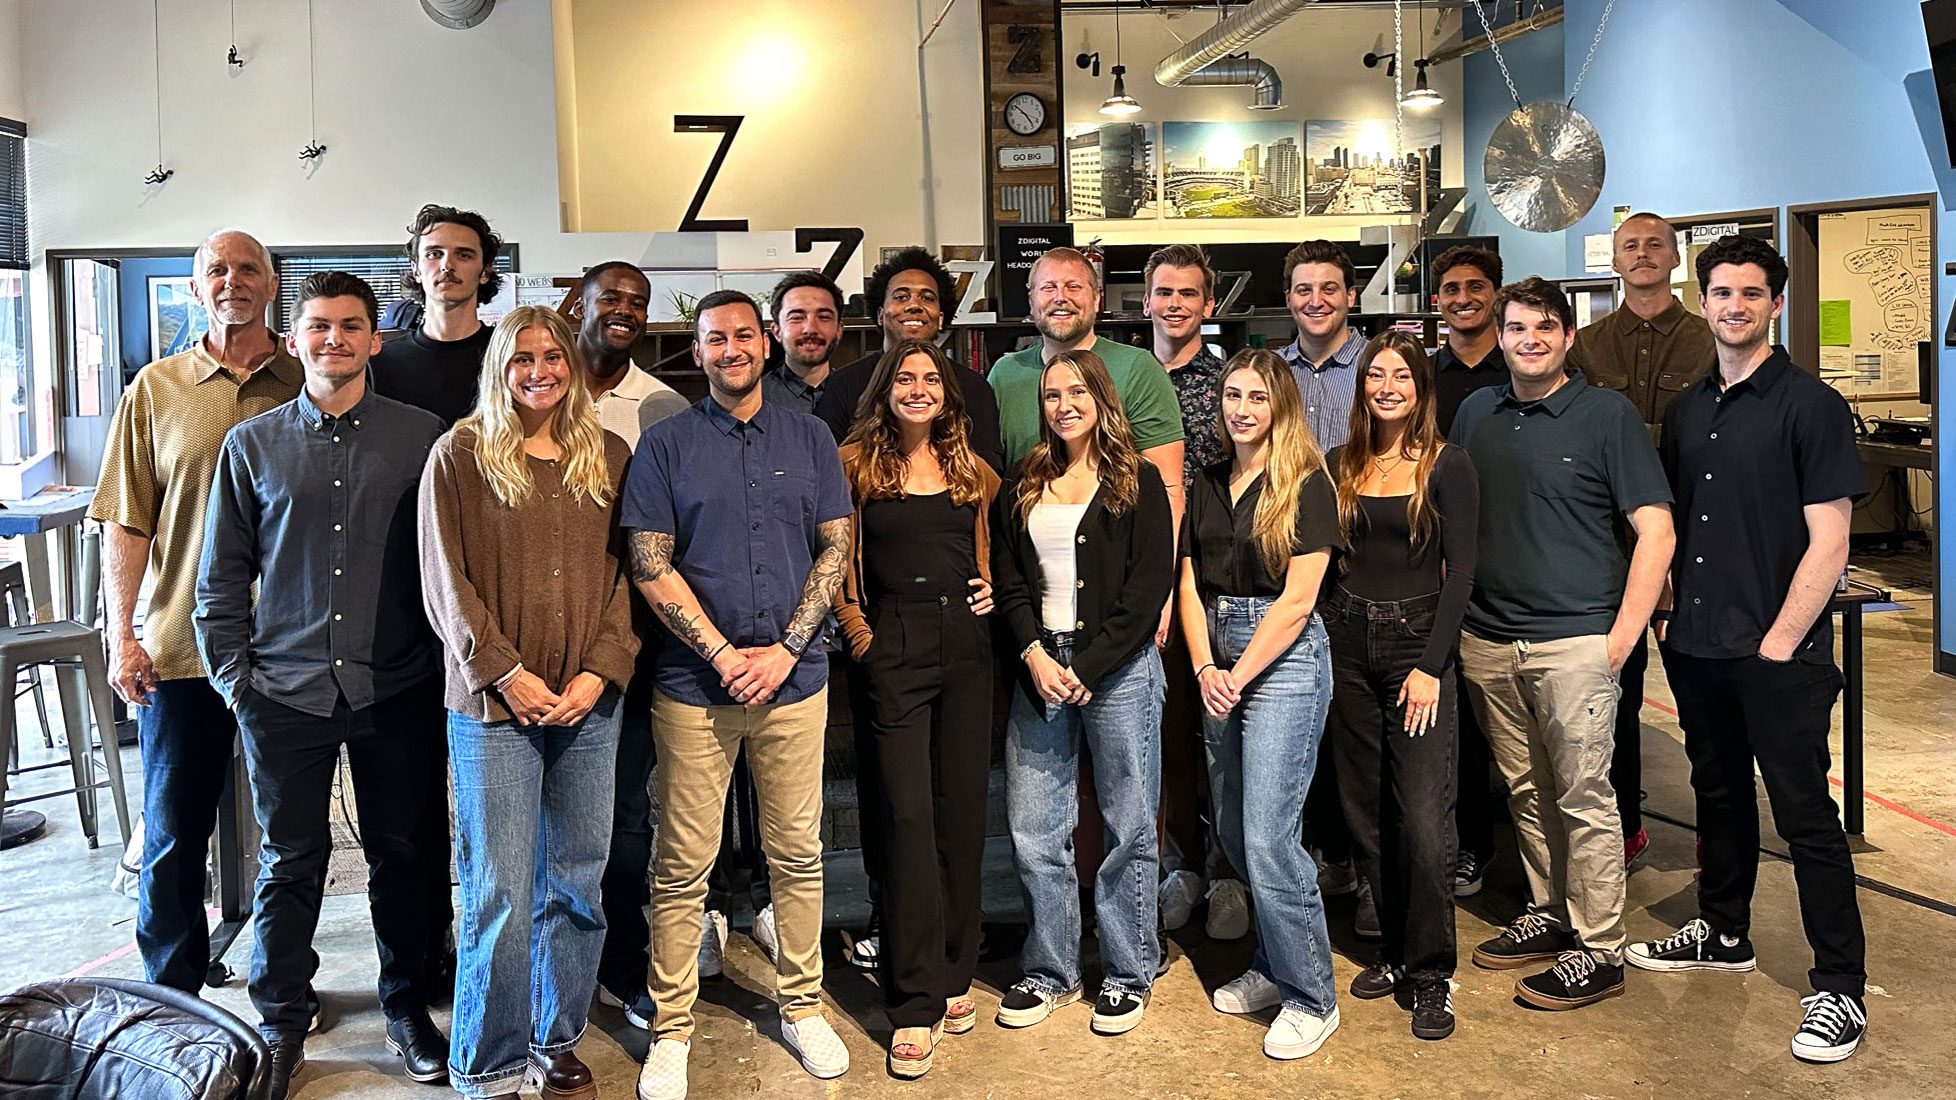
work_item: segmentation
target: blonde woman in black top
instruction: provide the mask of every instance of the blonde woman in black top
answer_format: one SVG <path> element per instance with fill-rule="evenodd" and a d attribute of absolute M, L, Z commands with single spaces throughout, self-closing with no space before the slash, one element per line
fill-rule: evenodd
<path fill-rule="evenodd" d="M 1331 453 L 1340 523 L 1349 546 L 1325 603 L 1335 680 L 1330 728 L 1340 766 L 1340 792 L 1362 874 L 1374 886 L 1384 943 L 1378 961 L 1355 977 L 1350 992 L 1360 999 L 1384 998 L 1402 983 L 1412 986 L 1412 1033 L 1423 1039 L 1444 1039 L 1455 1027 L 1448 982 L 1456 963 L 1453 891 L 1457 732 L 1454 665 L 1461 624 L 1472 585 L 1477 533 L 1478 491 L 1474 467 L 1463 450 L 1443 443 L 1437 428 L 1433 372 L 1421 344 L 1404 332 L 1388 331 L 1370 341 L 1358 362 L 1359 390 L 1351 412 L 1349 442 Z"/>

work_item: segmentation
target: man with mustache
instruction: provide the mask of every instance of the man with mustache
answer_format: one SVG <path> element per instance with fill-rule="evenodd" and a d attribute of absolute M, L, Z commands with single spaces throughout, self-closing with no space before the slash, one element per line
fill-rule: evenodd
<path fill-rule="evenodd" d="M 1574 314 L 1559 287 L 1532 276 L 1502 289 L 1495 306 L 1510 383 L 1471 394 L 1455 418 L 1449 441 L 1466 448 L 1481 478 L 1480 555 L 1459 649 L 1470 697 L 1505 780 L 1528 888 L 1527 908 L 1506 929 L 1474 950 L 1476 966 L 1505 970 L 1553 959 L 1551 968 L 1518 981 L 1517 998 L 1550 1011 L 1578 1008 L 1623 993 L 1625 879 L 1617 805 L 1607 768 L 1621 666 L 1649 623 L 1670 563 L 1674 541 L 1668 484 L 1648 434 L 1628 400 L 1565 371 Z M 1615 530 L 1621 516 L 1637 536 L 1627 556 Z"/>
<path fill-rule="evenodd" d="M 634 583 L 664 627 L 653 696 L 660 807 L 651 925 L 653 1038 L 636 1090 L 641 1100 L 678 1100 L 686 1095 L 707 876 L 718 852 L 729 780 L 743 748 L 752 766 L 778 921 L 777 982 L 782 1036 L 810 1074 L 827 1080 L 847 1072 L 848 1051 L 824 1016 L 821 1004 L 823 887 L 821 825 L 828 663 L 821 634 L 841 585 L 854 507 L 836 448 L 827 429 L 811 416 L 766 403 L 761 378 L 769 349 L 758 306 L 745 294 L 724 289 L 702 297 L 696 310 L 693 356 L 710 383 L 705 400 L 648 428 L 639 442 L 622 497 L 621 524 L 628 530 Z"/>
<path fill-rule="evenodd" d="M 1214 940 L 1235 940 L 1248 933 L 1248 893 L 1227 858 L 1204 810 L 1206 768 L 1203 762 L 1202 727 L 1195 685 L 1181 632 L 1171 631 L 1163 663 L 1168 677 L 1162 723 L 1161 881 L 1157 901 L 1164 929 L 1174 931 L 1186 925 L 1207 881 L 1208 910 L 1205 931 Z M 1205 251 L 1198 245 L 1174 244 L 1153 251 L 1144 269 L 1144 307 L 1153 327 L 1153 353 L 1172 377 L 1184 432 L 1183 484 L 1191 484 L 1204 468 L 1228 458 L 1220 428 L 1220 385 L 1224 363 L 1202 338 L 1202 324 L 1215 311 L 1215 274 Z"/>
<path fill-rule="evenodd" d="M 799 271 L 782 278 L 770 295 L 771 329 L 782 350 L 783 362 L 762 376 L 764 400 L 776 406 L 813 413 L 831 375 L 830 358 L 841 336 L 842 293 L 832 280 L 817 271 Z"/>
<path fill-rule="evenodd" d="M 1630 947 L 1629 963 L 1650 971 L 1751 971 L 1757 966 L 1748 936 L 1760 841 L 1754 761 L 1793 865 L 1802 923 L 1814 957 L 1802 1023 L 1791 1042 L 1793 1056 L 1809 1062 L 1838 1062 L 1854 1054 L 1867 1026 L 1865 944 L 1852 855 L 1828 781 L 1830 713 L 1844 681 L 1835 665 L 1828 606 L 1847 560 L 1852 504 L 1867 491 L 1847 403 L 1839 393 L 1770 344 L 1771 323 L 1783 308 L 1788 265 L 1759 239 L 1730 235 L 1702 251 L 1696 262 L 1702 310 L 1717 344 L 1717 371 L 1676 395 L 1665 415 L 1662 455 L 1683 519 L 1671 576 L 1672 608 L 1657 613 L 1657 629 L 1684 728 L 1702 850 L 1697 916 L 1671 937 Z"/>
<path fill-rule="evenodd" d="M 900 249 L 872 270 L 865 282 L 865 297 L 877 310 L 876 316 L 884 334 L 883 347 L 831 373 L 814 413 L 828 424 L 839 445 L 848 437 L 865 391 L 884 352 L 904 339 L 937 341 L 946 322 L 946 309 L 955 308 L 955 279 L 941 261 L 919 245 Z M 979 380 L 963 372 L 953 372 L 951 382 L 957 385 L 964 400 L 970 446 L 997 473 L 1004 474 L 1005 462 L 1000 436 L 997 398 L 988 385 L 968 384 Z"/>
<path fill-rule="evenodd" d="M 302 367 L 266 326 L 266 307 L 276 299 L 278 280 L 271 256 L 261 243 L 241 231 L 225 230 L 205 241 L 193 256 L 191 294 L 210 315 L 210 332 L 191 350 L 145 365 L 124 393 L 115 412 L 89 517 L 103 524 L 103 578 L 112 687 L 138 714 L 143 772 L 144 837 L 135 932 L 146 980 L 197 994 L 211 957 L 205 910 L 207 853 L 226 776 L 230 770 L 237 722 L 198 657 L 192 623 L 194 589 L 213 477 L 225 435 L 233 426 L 294 399 L 302 383 Z M 133 628 L 134 613 L 146 570 L 155 576 L 140 641 Z"/>
<path fill-rule="evenodd" d="M 1283 264 L 1286 301 L 1296 323 L 1297 339 L 1277 349 L 1295 373 L 1311 432 L 1325 453 L 1348 441 L 1350 413 L 1357 384 L 1356 363 L 1366 344 L 1364 336 L 1350 326 L 1347 319 L 1357 297 L 1355 267 L 1343 247 L 1322 239 L 1302 242 L 1286 255 Z"/>
<path fill-rule="evenodd" d="M 1675 229 L 1659 215 L 1644 212 L 1631 215 L 1613 233 L 1612 267 L 1623 280 L 1624 301 L 1616 311 L 1579 329 L 1569 356 L 1570 366 L 1583 372 L 1591 384 L 1623 393 L 1637 408 L 1653 439 L 1658 440 L 1667 405 L 1676 395 L 1711 371 L 1717 356 L 1712 330 L 1702 317 L 1689 312 L 1671 291 L 1671 275 L 1679 260 Z M 1647 848 L 1648 836 L 1641 819 L 1641 710 L 1649 658 L 1648 638 L 1641 636 L 1619 676 L 1623 691 L 1617 714 L 1611 779 L 1618 796 L 1626 867 Z"/>
<path fill-rule="evenodd" d="M 420 326 L 386 343 L 371 362 L 375 392 L 434 413 L 450 426 L 474 409 L 480 366 L 493 329 L 479 320 L 479 306 L 493 300 L 503 280 L 494 263 L 503 243 L 481 214 L 429 203 L 420 210 L 410 226 L 406 251 L 411 267 L 402 284 L 406 297 L 424 305 Z"/>
<path fill-rule="evenodd" d="M 376 296 L 361 278 L 329 270 L 302 282 L 286 347 L 304 364 L 305 386 L 299 398 L 230 431 L 219 458 L 196 587 L 195 632 L 204 666 L 238 721 L 248 761 L 254 813 L 263 833 L 249 990 L 273 1055 L 273 1095 L 282 1097 L 302 1059 L 317 957 L 312 951 L 332 842 L 328 811 L 343 750 L 347 756 L 370 875 L 368 891 L 381 968 L 379 991 L 389 1049 L 403 1057 L 408 1077 L 427 1084 L 447 1079 L 448 1042 L 431 1019 L 429 877 L 448 878 L 419 843 L 427 818 L 447 812 L 424 796 L 441 779 L 444 715 L 434 640 L 423 611 L 415 517 L 421 468 L 443 427 L 435 415 L 368 392 L 366 363 L 380 342 Z"/>
<path fill-rule="evenodd" d="M 1448 433 L 1461 403 L 1474 391 L 1508 383 L 1508 367 L 1499 347 L 1493 307 L 1502 279 L 1503 265 L 1497 252 L 1470 246 L 1457 246 L 1444 251 L 1433 264 L 1439 310 L 1447 326 L 1447 340 L 1433 356 L 1435 402 L 1439 431 Z M 1456 824 L 1459 848 L 1452 885 L 1456 896 L 1471 896 L 1481 890 L 1484 870 L 1494 851 L 1493 801 L 1488 744 L 1470 705 L 1458 708 Z M 1459 699 L 1467 698 L 1464 677 L 1458 685 Z M 1456 661 L 1454 676 L 1462 676 Z"/>

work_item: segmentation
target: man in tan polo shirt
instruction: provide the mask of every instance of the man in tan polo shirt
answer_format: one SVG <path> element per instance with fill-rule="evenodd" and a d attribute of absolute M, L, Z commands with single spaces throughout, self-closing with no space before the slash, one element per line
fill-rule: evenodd
<path fill-rule="evenodd" d="M 1578 330 L 1567 365 L 1582 372 L 1591 385 L 1620 392 L 1630 399 L 1656 442 L 1670 399 L 1709 372 L 1717 357 L 1711 329 L 1701 316 L 1688 312 L 1671 290 L 1671 275 L 1679 260 L 1675 229 L 1661 216 L 1646 212 L 1631 215 L 1614 230 L 1612 267 L 1623 280 L 1624 302 L 1616 311 Z M 1617 795 L 1625 843 L 1626 867 L 1640 855 L 1649 842 L 1641 818 L 1641 710 L 1649 655 L 1648 632 L 1642 635 L 1619 673 L 1621 691 L 1616 719 L 1611 781 Z"/>
<path fill-rule="evenodd" d="M 203 243 L 193 257 L 192 296 L 210 313 L 210 331 L 195 348 L 144 366 L 126 391 L 115 412 L 91 518 L 103 523 L 106 567 L 104 571 L 112 683 L 121 698 L 138 708 L 144 783 L 144 838 L 136 935 L 148 980 L 196 994 L 209 964 L 209 933 L 205 913 L 205 858 L 236 733 L 235 719 L 209 681 L 197 652 L 191 618 L 208 501 L 221 444 L 232 426 L 295 398 L 303 382 L 302 369 L 266 326 L 265 310 L 277 293 L 277 275 L 265 246 L 243 232 L 226 229 Z M 147 569 L 155 577 L 140 640 L 134 631 L 134 611 Z"/>

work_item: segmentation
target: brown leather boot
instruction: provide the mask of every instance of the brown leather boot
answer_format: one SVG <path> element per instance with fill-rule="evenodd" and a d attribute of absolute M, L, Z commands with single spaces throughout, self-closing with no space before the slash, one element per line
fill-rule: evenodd
<path fill-rule="evenodd" d="M 573 1051 L 567 1050 L 547 1058 L 531 1053 L 526 1074 L 527 1082 L 539 1087 L 545 1100 L 596 1100 L 598 1090 L 592 1073 Z"/>

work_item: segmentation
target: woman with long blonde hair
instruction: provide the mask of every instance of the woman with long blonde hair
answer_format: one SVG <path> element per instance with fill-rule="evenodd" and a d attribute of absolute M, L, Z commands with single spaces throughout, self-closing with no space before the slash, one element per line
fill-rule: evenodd
<path fill-rule="evenodd" d="M 593 996 L 605 925 L 598 895 L 613 823 L 611 800 L 590 793 L 611 790 L 618 742 L 619 696 L 632 675 L 637 648 L 616 512 L 629 449 L 597 423 L 572 330 L 554 310 L 533 306 L 514 309 L 499 324 L 485 353 L 476 408 L 435 444 L 422 478 L 419 513 L 422 581 L 429 616 L 444 644 L 461 910 L 450 1077 L 463 1096 L 512 1095 L 527 1079 L 555 1098 L 595 1096 L 592 1075 L 574 1053 Z"/>
<path fill-rule="evenodd" d="M 1437 428 L 1433 370 L 1419 341 L 1393 329 L 1372 339 L 1358 360 L 1359 388 L 1351 413 L 1349 442 L 1332 453 L 1340 525 L 1349 548 L 1325 605 L 1336 684 L 1330 721 L 1342 801 L 1362 877 L 1373 886 L 1383 941 L 1379 959 L 1355 978 L 1350 992 L 1361 999 L 1382 998 L 1409 983 L 1413 1033 L 1423 1039 L 1444 1039 L 1455 1027 L 1448 983 L 1456 962 L 1453 887 L 1457 735 L 1454 658 L 1472 584 L 1477 534 L 1478 490 L 1474 467 L 1463 449 L 1443 443 Z"/>
<path fill-rule="evenodd" d="M 1301 828 L 1305 797 L 1313 778 L 1330 698 L 1331 672 L 1327 640 L 1314 606 L 1333 552 L 1341 546 L 1334 497 L 1321 453 L 1309 430 L 1294 375 L 1280 356 L 1264 349 L 1244 349 L 1225 365 L 1220 383 L 1220 426 L 1229 441 L 1230 458 L 1207 468 L 1190 488 L 1181 549 L 1179 614 L 1202 701 L 1212 797 L 1225 852 L 1248 878 L 1259 941 L 1250 969 L 1211 994 L 1217 1011 L 1242 1014 L 1280 1008 L 1262 1042 L 1266 1056 L 1287 1061 L 1313 1054 L 1339 1026 L 1328 935 L 1315 863 L 1304 848 Z"/>
<path fill-rule="evenodd" d="M 1139 1024 L 1156 971 L 1160 947 L 1157 934 L 1159 727 L 1166 683 L 1153 637 L 1171 588 L 1173 531 L 1163 476 L 1137 453 L 1116 390 L 1102 360 L 1089 350 L 1054 355 L 1041 374 L 1041 439 L 1025 457 L 1017 482 L 1001 490 L 992 520 L 996 601 L 1022 665 L 1012 700 L 1006 743 L 1008 815 L 1018 869 L 1030 900 L 1030 932 L 1022 953 L 1023 978 L 1003 995 L 997 1020 L 1006 1027 L 1031 1027 L 1082 996 L 1078 883 L 1070 842 L 1076 824 L 1081 741 L 1088 745 L 1107 848 L 1094 884 L 1103 975 L 1091 1025 L 1100 1034 L 1122 1034 Z"/>
<path fill-rule="evenodd" d="M 968 1032 L 977 1021 L 970 987 L 978 956 L 981 909 L 980 885 L 993 707 L 989 512 L 1000 481 L 970 447 L 955 365 L 934 344 L 905 339 L 880 358 L 865 392 L 865 410 L 840 453 L 854 502 L 852 548 L 836 619 L 866 684 L 871 751 L 858 765 L 870 770 L 862 812 L 877 815 L 885 841 L 882 866 L 869 869 L 882 884 L 880 981 L 893 1033 L 887 1064 L 895 1076 L 915 1079 L 929 1070 L 941 1035 Z"/>

